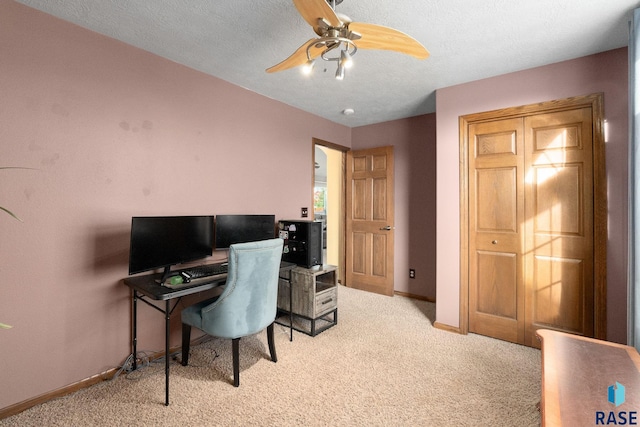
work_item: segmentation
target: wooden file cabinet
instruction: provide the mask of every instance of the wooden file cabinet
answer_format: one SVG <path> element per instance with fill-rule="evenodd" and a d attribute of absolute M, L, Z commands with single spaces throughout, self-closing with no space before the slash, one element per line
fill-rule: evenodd
<path fill-rule="evenodd" d="M 289 296 L 291 293 L 291 311 L 294 316 L 307 320 L 310 326 L 307 330 L 294 325 L 294 329 L 307 334 L 313 336 L 337 324 L 337 266 L 324 265 L 310 268 L 296 267 L 291 271 L 290 281 L 280 280 L 278 296 L 278 309 L 282 312 L 289 313 L 290 302 Z M 293 287 L 290 292 L 289 286 Z"/>

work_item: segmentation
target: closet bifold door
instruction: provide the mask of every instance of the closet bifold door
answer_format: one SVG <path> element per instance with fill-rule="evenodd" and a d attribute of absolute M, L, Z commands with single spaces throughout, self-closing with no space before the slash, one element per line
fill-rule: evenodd
<path fill-rule="evenodd" d="M 466 256 L 467 300 L 461 299 L 462 308 L 467 303 L 468 331 L 504 340 L 540 348 L 535 330 L 543 328 L 602 339 L 606 330 L 606 215 L 606 193 L 602 128 L 601 95 L 588 96 L 462 117 L 466 132 L 461 139 L 465 147 L 466 187 L 466 211 L 461 222 L 466 231 L 467 246 L 462 245 L 462 254 Z"/>

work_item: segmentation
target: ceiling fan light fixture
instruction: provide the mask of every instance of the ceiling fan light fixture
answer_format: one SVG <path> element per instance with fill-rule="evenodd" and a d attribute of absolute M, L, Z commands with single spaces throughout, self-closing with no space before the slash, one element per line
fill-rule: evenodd
<path fill-rule="evenodd" d="M 337 69 L 336 74 L 335 76 L 336 80 L 342 80 L 344 79 L 345 71 L 345 67 L 340 63 L 339 63 Z"/>
<path fill-rule="evenodd" d="M 315 60 L 311 59 L 309 59 L 306 64 L 302 67 L 302 73 L 305 75 L 310 75 L 313 69 L 315 64 Z"/>
<path fill-rule="evenodd" d="M 313 29 L 318 38 L 310 39 L 285 60 L 267 69 L 268 74 L 299 66 L 305 65 L 305 52 L 307 60 L 318 57 L 325 61 L 334 61 L 338 63 L 336 78 L 341 80 L 344 76 L 344 70 L 352 65 L 352 58 L 358 50 L 356 43 L 361 42 L 361 48 L 365 49 L 386 50 L 394 51 L 412 56 L 418 59 L 426 59 L 430 54 L 419 42 L 403 32 L 387 27 L 379 25 L 353 21 L 348 16 L 336 12 L 335 7 L 343 0 L 292 0 L 295 6 L 302 17 Z"/>
<path fill-rule="evenodd" d="M 340 62 L 342 66 L 346 69 L 352 68 L 353 64 L 353 60 L 351 54 L 346 50 L 348 49 L 345 49 L 341 51 L 341 55 Z"/>

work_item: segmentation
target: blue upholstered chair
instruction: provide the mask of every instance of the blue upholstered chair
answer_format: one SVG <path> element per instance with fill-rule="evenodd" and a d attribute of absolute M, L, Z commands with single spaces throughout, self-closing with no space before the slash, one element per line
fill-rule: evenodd
<path fill-rule="evenodd" d="M 228 275 L 225 289 L 218 297 L 189 306 L 182 311 L 182 365 L 186 366 L 188 362 L 191 330 L 192 326 L 197 328 L 212 336 L 232 339 L 234 386 L 239 387 L 239 338 L 255 334 L 266 328 L 271 361 L 277 362 L 274 340 L 274 322 L 276 317 L 279 270 L 283 247 L 283 239 L 273 239 L 263 241 L 231 245 L 229 250 Z"/>

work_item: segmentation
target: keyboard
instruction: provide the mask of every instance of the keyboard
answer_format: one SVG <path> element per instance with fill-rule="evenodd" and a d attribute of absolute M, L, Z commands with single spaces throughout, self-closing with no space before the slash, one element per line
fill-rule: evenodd
<path fill-rule="evenodd" d="M 228 273 L 228 263 L 220 263 L 204 265 L 189 268 L 182 271 L 190 276 L 191 280 L 206 277 Z"/>

